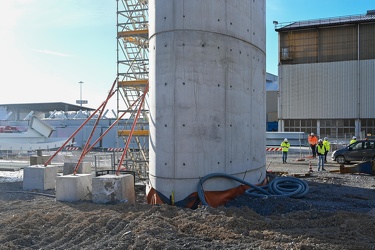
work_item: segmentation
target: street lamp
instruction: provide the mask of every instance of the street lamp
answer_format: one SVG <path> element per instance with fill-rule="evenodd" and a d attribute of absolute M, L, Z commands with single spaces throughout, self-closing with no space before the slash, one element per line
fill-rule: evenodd
<path fill-rule="evenodd" d="M 86 100 L 82 100 L 82 84 L 85 82 L 81 81 L 77 83 L 81 84 L 80 85 L 80 99 L 78 100 L 76 100 L 76 104 L 80 104 L 81 108 L 83 104 L 88 104 L 88 101 Z"/>
<path fill-rule="evenodd" d="M 82 87 L 83 81 L 81 81 L 77 83 L 81 84 L 80 85 L 80 103 L 79 101 L 81 108 L 82 106 Z"/>
<path fill-rule="evenodd" d="M 278 21 L 273 21 L 273 23 L 275 27 L 275 29 L 278 25 L 279 24 Z"/>

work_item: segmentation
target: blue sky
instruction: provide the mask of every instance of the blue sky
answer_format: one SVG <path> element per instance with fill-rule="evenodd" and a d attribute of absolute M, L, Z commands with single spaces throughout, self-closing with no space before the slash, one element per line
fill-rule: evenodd
<path fill-rule="evenodd" d="M 0 92 L 0 103 L 65 102 L 73 104 L 80 98 L 80 86 L 79 81 L 83 81 L 82 88 L 82 97 L 90 103 L 86 106 L 97 108 L 104 100 L 116 76 L 116 0 L 0 0 L 0 81 L 3 88 Z M 274 29 L 273 21 L 284 22 L 363 14 L 368 10 L 375 9 L 375 0 L 266 0 L 266 14 L 267 42 L 266 51 L 267 57 L 266 72 L 277 75 L 277 48 L 278 36 Z M 116 101 L 113 97 L 109 107 L 114 109 Z"/>

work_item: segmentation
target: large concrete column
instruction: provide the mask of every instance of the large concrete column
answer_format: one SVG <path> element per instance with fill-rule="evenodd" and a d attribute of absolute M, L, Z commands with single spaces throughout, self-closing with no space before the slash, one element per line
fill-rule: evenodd
<path fill-rule="evenodd" d="M 174 192 L 176 202 L 197 191 L 198 180 L 205 175 L 217 172 L 229 174 L 243 179 L 254 184 L 265 178 L 265 144 L 266 122 L 265 99 L 265 1 L 231 0 L 149 0 L 149 49 L 150 71 L 149 75 L 150 91 L 150 161 L 149 172 L 150 186 L 168 197 Z M 205 185 L 205 190 L 227 190 L 240 184 L 221 179 Z"/>

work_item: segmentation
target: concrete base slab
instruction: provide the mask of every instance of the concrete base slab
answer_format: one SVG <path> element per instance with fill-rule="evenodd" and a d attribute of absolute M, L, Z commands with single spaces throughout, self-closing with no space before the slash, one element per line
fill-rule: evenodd
<path fill-rule="evenodd" d="M 85 200 L 92 200 L 92 174 L 78 174 L 76 175 L 68 175 L 58 176 L 56 179 L 56 200 L 61 201 L 69 201 L 69 202 Z"/>
<path fill-rule="evenodd" d="M 33 189 L 42 190 L 55 189 L 56 179 L 58 170 L 58 166 L 52 166 L 46 165 L 48 166 L 40 165 L 32 165 L 34 166 L 30 166 L 24 167 L 23 174 L 23 190 L 35 190 Z"/>
<path fill-rule="evenodd" d="M 77 172 L 77 174 L 90 174 L 92 173 L 91 164 L 90 162 L 81 162 Z M 63 175 L 68 175 L 73 174 L 74 168 L 76 167 L 77 163 L 78 162 L 65 162 L 63 168 Z"/>
<path fill-rule="evenodd" d="M 92 183 L 93 192 L 92 195 L 92 201 L 95 203 L 112 203 L 125 202 L 129 204 L 135 204 L 134 176 L 130 174 L 126 174 L 124 175 L 106 175 L 100 176 L 93 178 Z"/>

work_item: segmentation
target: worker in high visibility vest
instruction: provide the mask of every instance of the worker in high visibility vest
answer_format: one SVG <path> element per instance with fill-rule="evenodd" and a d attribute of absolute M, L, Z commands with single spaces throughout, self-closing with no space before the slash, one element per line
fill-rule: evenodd
<path fill-rule="evenodd" d="M 326 149 L 324 162 L 327 163 L 327 155 L 330 150 L 330 142 L 329 142 L 327 137 L 324 137 L 323 144 L 324 145 Z"/>
<path fill-rule="evenodd" d="M 287 138 L 285 138 L 281 144 L 280 147 L 281 145 L 282 151 L 282 156 L 283 164 L 286 163 L 287 163 L 287 157 L 288 151 L 290 147 L 290 143 L 289 143 Z"/>
<path fill-rule="evenodd" d="M 308 137 L 308 142 L 312 151 L 312 157 L 315 158 L 316 158 L 316 146 L 318 142 L 318 140 L 317 136 L 314 135 L 314 133 L 311 133 Z"/>
<path fill-rule="evenodd" d="M 323 145 L 323 141 L 324 140 L 320 139 L 318 140 L 318 144 L 316 148 L 317 153 L 318 157 L 318 162 L 317 169 L 319 172 L 321 168 L 323 172 L 324 170 L 325 172 L 324 163 L 324 158 L 326 150 L 325 146 Z"/>
<path fill-rule="evenodd" d="M 349 144 L 352 144 L 356 142 L 356 136 L 353 136 L 352 139 Z"/>

